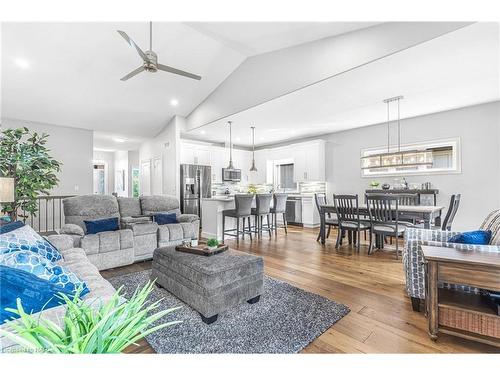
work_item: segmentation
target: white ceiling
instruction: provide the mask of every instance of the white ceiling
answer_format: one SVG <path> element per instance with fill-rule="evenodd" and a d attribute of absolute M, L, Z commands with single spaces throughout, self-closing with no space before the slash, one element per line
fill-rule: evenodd
<path fill-rule="evenodd" d="M 188 22 L 187 25 L 219 41 L 225 45 L 248 56 L 260 54 L 301 44 L 324 38 L 342 34 L 352 31 L 376 25 L 378 23 L 372 22 L 212 22 L 208 23 L 202 22 Z"/>
<path fill-rule="evenodd" d="M 96 130 L 96 146 L 103 148 L 130 149 L 136 146 L 138 138 L 155 136 L 174 115 L 186 116 L 210 94 L 249 55 L 286 47 L 372 25 L 366 23 L 153 23 L 153 50 L 159 55 L 159 62 L 201 75 L 203 80 L 198 81 L 162 72 L 154 73 L 142 73 L 126 82 L 119 81 L 121 77 L 141 65 L 140 57 L 115 30 L 123 30 L 145 51 L 149 44 L 149 23 L 2 23 L 1 61 L 2 87 L 1 115 L 6 117 Z M 14 62 L 20 58 L 29 63 L 29 69 L 22 69 Z M 119 146 L 112 139 L 119 137 L 127 140 Z M 177 99 L 179 104 L 175 107 L 170 104 L 171 99 Z"/>
<path fill-rule="evenodd" d="M 250 125 L 256 126 L 256 145 L 264 145 L 384 122 L 387 116 L 386 108 L 383 99 L 403 94 L 405 98 L 401 103 L 402 118 L 417 116 L 500 99 L 499 78 L 499 32 L 497 23 L 477 23 L 319 83 L 190 132 L 186 137 L 223 143 L 228 137 L 227 120 L 232 120 L 234 140 L 237 145 L 251 146 Z"/>

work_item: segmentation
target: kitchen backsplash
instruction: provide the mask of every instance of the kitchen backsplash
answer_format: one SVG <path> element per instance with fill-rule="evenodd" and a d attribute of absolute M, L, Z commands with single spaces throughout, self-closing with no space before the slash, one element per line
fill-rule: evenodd
<path fill-rule="evenodd" d="M 212 195 L 223 195 L 229 192 L 229 194 L 242 193 L 247 193 L 250 185 L 242 184 L 235 182 L 212 182 Z M 285 192 L 290 193 L 309 193 L 326 192 L 326 182 L 299 182 L 296 191 L 288 190 Z M 254 184 L 252 185 L 257 191 L 257 193 L 267 193 L 273 191 L 273 184 Z M 283 191 L 279 189 L 275 191 Z"/>
<path fill-rule="evenodd" d="M 315 181 L 317 182 L 299 182 L 298 185 L 298 189 L 300 193 L 325 193 L 326 191 L 326 182 L 321 182 Z"/>

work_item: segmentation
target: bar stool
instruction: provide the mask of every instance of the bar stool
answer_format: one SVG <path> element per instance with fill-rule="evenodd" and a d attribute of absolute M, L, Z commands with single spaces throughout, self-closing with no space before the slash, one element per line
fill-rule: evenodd
<path fill-rule="evenodd" d="M 241 233 L 244 239 L 244 234 L 249 234 L 251 239 L 252 233 L 250 219 L 252 214 L 251 210 L 251 206 L 253 201 L 253 194 L 238 194 L 234 196 L 235 205 L 235 209 L 223 210 L 222 213 L 222 242 L 224 242 L 225 235 L 233 236 L 237 238 L 237 243 L 239 243 L 239 236 Z M 225 230 L 225 223 L 226 217 L 235 218 L 237 223 L 236 225 L 236 229 Z M 245 230 L 245 219 L 248 219 L 248 230 Z M 240 232 L 240 221 L 241 217 L 243 220 L 243 227 Z M 236 234 L 229 233 L 236 231 Z"/>
<path fill-rule="evenodd" d="M 272 216 L 272 223 L 273 223 L 272 227 L 275 231 L 275 235 L 277 235 L 278 224 L 277 221 L 277 215 L 282 213 L 283 221 L 283 226 L 287 235 L 286 207 L 286 203 L 288 194 L 282 193 L 274 193 L 273 196 L 273 206 L 270 211 Z"/>
<path fill-rule="evenodd" d="M 272 194 L 256 194 L 256 207 L 251 209 L 251 213 L 254 217 L 255 223 L 254 229 L 255 233 L 260 236 L 262 232 L 266 229 L 271 237 L 270 212 L 270 207 L 272 196 Z M 267 225 L 265 228 L 263 223 L 264 217 L 267 217 Z"/>

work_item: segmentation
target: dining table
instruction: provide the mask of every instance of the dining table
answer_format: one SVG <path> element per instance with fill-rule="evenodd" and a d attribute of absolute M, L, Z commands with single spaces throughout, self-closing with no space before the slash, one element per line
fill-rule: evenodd
<path fill-rule="evenodd" d="M 444 206 L 413 205 L 399 205 L 397 210 L 399 216 L 409 216 L 422 219 L 424 224 L 424 229 L 430 229 L 433 222 L 435 226 L 440 226 L 442 213 Z M 324 205 L 320 207 L 320 236 L 321 244 L 325 245 L 325 237 L 326 229 L 325 231 L 326 215 L 329 213 L 336 213 L 335 205 Z M 369 216 L 368 207 L 360 206 L 359 209 L 359 215 L 368 218 Z"/>

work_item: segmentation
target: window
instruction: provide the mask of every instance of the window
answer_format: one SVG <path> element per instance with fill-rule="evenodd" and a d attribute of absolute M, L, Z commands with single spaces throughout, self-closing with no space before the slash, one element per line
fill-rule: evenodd
<path fill-rule="evenodd" d="M 278 171 L 278 184 L 279 188 L 284 189 L 296 189 L 296 184 L 294 181 L 294 164 L 289 163 L 291 164 L 283 164 L 277 165 Z"/>
<path fill-rule="evenodd" d="M 459 138 L 448 139 L 408 144 L 401 145 L 401 151 L 424 151 L 431 162 L 420 165 L 403 165 L 391 167 L 384 167 L 383 162 L 372 168 L 368 167 L 361 168 L 362 177 L 382 176 L 403 175 L 417 175 L 442 174 L 461 173 L 460 142 Z M 366 163 L 366 157 L 388 152 L 386 147 L 375 148 L 365 149 L 361 151 L 362 163 Z M 396 152 L 393 146 L 389 152 Z"/>
<path fill-rule="evenodd" d="M 93 188 L 94 194 L 98 194 L 102 195 L 107 193 L 107 170 L 105 162 L 99 162 L 95 161 L 93 167 Z"/>

